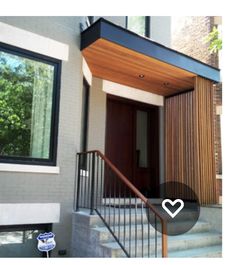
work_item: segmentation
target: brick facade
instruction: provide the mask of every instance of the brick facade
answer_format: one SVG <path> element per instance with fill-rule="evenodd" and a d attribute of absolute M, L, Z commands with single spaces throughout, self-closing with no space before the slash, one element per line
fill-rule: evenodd
<path fill-rule="evenodd" d="M 179 51 L 184 53 L 201 61 L 215 67 L 219 67 L 219 58 L 218 54 L 211 54 L 208 49 L 209 44 L 205 42 L 204 38 L 209 34 L 214 26 L 215 17 L 205 16 L 190 16 L 186 17 L 173 17 L 172 24 L 172 48 Z M 214 118 L 215 145 L 215 160 L 216 174 L 221 176 L 222 172 L 221 142 L 221 135 L 220 116 L 216 112 L 216 106 L 222 106 L 222 84 L 217 84 L 214 88 L 214 109 L 215 113 Z M 217 191 L 218 196 L 222 196 L 222 187 L 221 180 L 217 179 Z"/>
<path fill-rule="evenodd" d="M 198 16 L 190 17 L 179 17 L 174 19 L 172 25 L 172 40 L 171 42 L 172 48 L 182 52 L 190 56 L 215 67 L 218 67 L 218 58 L 217 54 L 211 54 L 208 49 L 209 44 L 205 42 L 204 38 L 210 33 L 214 25 L 214 17 L 209 17 Z"/>

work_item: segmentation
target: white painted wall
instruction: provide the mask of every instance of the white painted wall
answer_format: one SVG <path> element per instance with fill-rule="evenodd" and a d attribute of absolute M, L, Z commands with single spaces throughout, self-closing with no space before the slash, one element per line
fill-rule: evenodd
<path fill-rule="evenodd" d="M 0 204 L 0 225 L 12 225 L 31 224 L 54 223 L 58 223 L 60 220 L 60 204 L 58 203 L 3 203 L 5 204 Z"/>
<path fill-rule="evenodd" d="M 162 96 L 142 90 L 127 86 L 112 82 L 111 81 L 103 80 L 103 91 L 109 94 L 129 99 L 136 101 L 142 102 L 147 104 L 151 104 L 157 106 L 163 106 L 164 102 L 164 100 L 163 96 Z"/>

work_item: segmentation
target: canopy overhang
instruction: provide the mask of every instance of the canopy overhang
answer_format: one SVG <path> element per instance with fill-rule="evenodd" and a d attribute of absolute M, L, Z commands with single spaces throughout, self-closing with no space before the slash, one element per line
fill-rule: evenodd
<path fill-rule="evenodd" d="M 164 96 L 169 96 L 193 90 L 194 86 L 194 77 L 200 76 L 215 82 L 220 82 L 220 70 L 199 61 L 186 55 L 166 47 L 147 38 L 141 36 L 101 18 L 95 23 L 81 33 L 81 51 L 94 77 L 96 77 L 147 91 Z"/>

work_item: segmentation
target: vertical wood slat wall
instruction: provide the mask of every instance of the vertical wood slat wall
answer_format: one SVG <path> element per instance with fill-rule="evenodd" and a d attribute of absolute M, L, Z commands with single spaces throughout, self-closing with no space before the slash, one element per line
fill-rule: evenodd
<path fill-rule="evenodd" d="M 213 95 L 213 91 L 212 82 L 200 77 L 196 77 L 193 91 L 166 98 L 165 103 L 165 167 L 166 181 L 178 181 L 184 183 L 192 188 L 198 196 L 201 204 L 207 204 L 216 203 L 216 182 L 215 165 L 214 142 Z M 191 199 L 189 193 L 184 196 Z M 176 190 L 176 196 L 180 192 Z"/>

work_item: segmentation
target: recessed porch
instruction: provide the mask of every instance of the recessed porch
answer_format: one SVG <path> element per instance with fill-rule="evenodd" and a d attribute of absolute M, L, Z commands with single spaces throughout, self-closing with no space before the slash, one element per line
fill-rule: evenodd
<path fill-rule="evenodd" d="M 213 107 L 212 96 L 213 84 L 220 81 L 219 70 L 178 52 L 168 48 L 113 24 L 101 18 L 81 34 L 81 50 L 96 84 L 91 89 L 89 142 L 88 149 L 98 149 L 106 154 L 107 128 L 107 93 L 129 98 L 131 89 L 162 98 L 162 103 L 155 98 L 159 111 L 158 123 L 159 137 L 156 147 L 159 157 L 159 176 L 162 181 L 173 180 L 185 183 L 195 190 L 202 204 L 216 203 L 215 186 L 215 180 L 213 136 Z M 100 133 L 99 141 L 93 136 Z M 103 84 L 110 83 L 109 89 Z M 141 93 L 137 101 L 144 97 Z"/>

